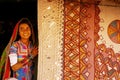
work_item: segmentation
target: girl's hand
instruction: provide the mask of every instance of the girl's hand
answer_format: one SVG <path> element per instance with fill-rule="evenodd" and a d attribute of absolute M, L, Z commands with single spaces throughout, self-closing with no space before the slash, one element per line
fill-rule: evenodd
<path fill-rule="evenodd" d="M 33 57 L 34 58 L 38 53 L 38 47 L 34 46 L 31 52 L 31 54 Z"/>
<path fill-rule="evenodd" d="M 12 66 L 12 70 L 15 71 L 16 71 L 23 67 L 23 64 L 20 62 L 16 63 L 16 64 Z"/>

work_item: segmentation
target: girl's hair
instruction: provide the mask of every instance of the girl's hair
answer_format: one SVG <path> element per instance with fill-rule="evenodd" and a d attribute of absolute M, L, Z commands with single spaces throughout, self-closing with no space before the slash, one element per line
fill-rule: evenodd
<path fill-rule="evenodd" d="M 19 22 L 18 27 L 16 40 L 15 41 L 19 40 L 20 38 L 19 31 L 19 27 L 21 24 L 25 24 L 29 25 L 29 26 L 31 30 L 31 35 L 29 39 L 32 43 L 33 45 L 34 43 L 34 38 L 35 40 L 34 35 L 33 27 L 30 21 L 26 18 L 22 18 Z"/>

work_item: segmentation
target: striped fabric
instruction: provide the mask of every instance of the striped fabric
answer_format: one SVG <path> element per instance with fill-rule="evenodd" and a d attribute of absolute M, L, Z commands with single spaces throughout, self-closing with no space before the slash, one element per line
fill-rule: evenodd
<path fill-rule="evenodd" d="M 25 66 L 14 73 L 14 77 L 15 77 L 19 80 L 31 80 L 32 75 L 31 71 L 32 73 L 32 66 L 31 63 L 33 62 L 28 60 L 30 59 L 24 59 L 27 58 L 33 47 L 32 44 L 30 44 L 27 46 L 20 41 L 17 41 L 13 43 L 10 49 L 10 54 L 8 55 L 12 55 L 10 57 L 10 63 L 15 63 L 13 65 L 17 63 L 18 62 L 22 61 L 22 62 L 27 64 Z M 16 54 L 18 56 L 13 56 Z"/>

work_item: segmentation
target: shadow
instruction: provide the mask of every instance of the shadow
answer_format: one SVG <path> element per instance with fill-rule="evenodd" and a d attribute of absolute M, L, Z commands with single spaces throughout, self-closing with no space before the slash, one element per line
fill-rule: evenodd
<path fill-rule="evenodd" d="M 19 20 L 24 17 L 28 18 L 31 22 L 34 28 L 35 35 L 37 44 L 38 42 L 38 37 L 37 22 L 37 0 L 0 0 L 0 46 L 1 44 L 0 49 L 0 53 L 1 51 L 0 58 L 4 49 L 8 43 L 12 34 L 14 27 Z M 37 64 L 35 64 L 35 78 L 32 80 L 37 80 Z M 36 63 L 37 59 L 37 57 L 35 60 Z"/>

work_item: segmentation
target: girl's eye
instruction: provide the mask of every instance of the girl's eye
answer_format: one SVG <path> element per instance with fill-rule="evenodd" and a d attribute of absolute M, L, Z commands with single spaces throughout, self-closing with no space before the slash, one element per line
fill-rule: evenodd
<path fill-rule="evenodd" d="M 21 28 L 20 27 L 20 31 L 23 31 L 25 29 Z"/>
<path fill-rule="evenodd" d="M 22 28 L 21 26 L 20 31 L 25 31 L 26 30 L 27 31 L 31 29 L 29 27 L 25 28 Z"/>
<path fill-rule="evenodd" d="M 30 28 L 28 26 L 26 30 L 30 30 Z"/>

